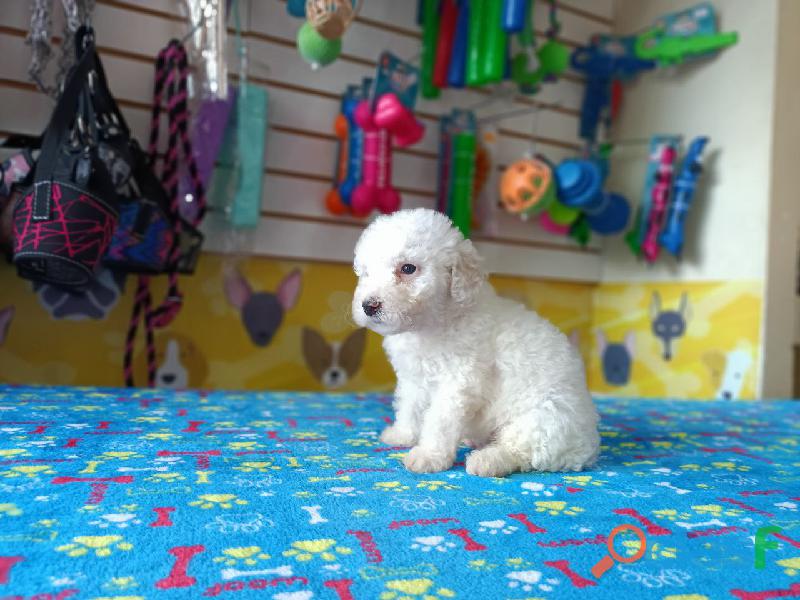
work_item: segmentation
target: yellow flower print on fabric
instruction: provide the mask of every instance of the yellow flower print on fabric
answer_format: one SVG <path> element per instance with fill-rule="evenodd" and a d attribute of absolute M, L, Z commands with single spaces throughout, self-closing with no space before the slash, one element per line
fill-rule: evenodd
<path fill-rule="evenodd" d="M 597 486 L 604 486 L 608 481 L 595 479 L 591 476 L 585 475 L 565 475 L 563 478 L 565 484 L 578 487 Z"/>
<path fill-rule="evenodd" d="M 791 577 L 800 574 L 800 557 L 796 557 L 794 558 L 784 559 L 776 561 L 776 564 L 784 568 L 784 572 Z"/>
<path fill-rule="evenodd" d="M 409 490 L 409 486 L 402 484 L 398 481 L 391 481 L 387 482 L 377 482 L 373 485 L 373 489 L 388 492 L 401 492 Z"/>
<path fill-rule="evenodd" d="M 166 472 L 164 473 L 156 473 L 146 477 L 146 481 L 157 483 L 171 483 L 187 479 L 185 476 L 179 473 Z"/>
<path fill-rule="evenodd" d="M 10 478 L 19 477 L 37 478 L 41 475 L 51 475 L 56 473 L 51 467 L 44 465 L 21 465 L 19 466 L 13 466 L 9 471 L 0 472 L 1 476 Z"/>
<path fill-rule="evenodd" d="M 658 509 L 653 511 L 653 514 L 657 517 L 671 521 L 683 520 L 684 521 L 688 520 L 692 518 L 692 514 L 685 512 L 679 512 L 674 509 Z"/>
<path fill-rule="evenodd" d="M 23 514 L 23 511 L 13 503 L 0 503 L 0 518 L 7 516 L 19 516 Z"/>
<path fill-rule="evenodd" d="M 264 445 L 254 441 L 247 441 L 245 442 L 229 442 L 226 448 L 237 451 L 242 451 L 253 450 L 262 447 Z"/>
<path fill-rule="evenodd" d="M 132 451 L 107 451 L 102 454 L 97 460 L 118 460 L 125 461 L 129 460 L 142 458 L 142 455 L 136 452 Z"/>
<path fill-rule="evenodd" d="M 20 456 L 29 455 L 29 453 L 27 450 L 19 448 L 13 448 L 9 449 L 0 449 L 0 458 L 5 458 L 16 457 Z"/>
<path fill-rule="evenodd" d="M 455 592 L 446 588 L 433 589 L 434 583 L 431 579 L 423 578 L 413 579 L 392 580 L 385 582 L 385 590 L 379 596 L 379 600 L 435 600 L 447 598 L 456 598 Z"/>
<path fill-rule="evenodd" d="M 364 438 L 352 438 L 344 440 L 344 443 L 356 447 L 362 447 L 377 446 L 378 442 L 370 439 Z"/>
<path fill-rule="evenodd" d="M 584 511 L 584 509 L 576 506 L 568 506 L 566 502 L 562 501 L 535 501 L 536 512 L 543 512 L 553 516 L 562 514 L 571 516 L 575 516 Z"/>
<path fill-rule="evenodd" d="M 431 491 L 444 490 L 449 490 L 460 489 L 460 486 L 443 481 L 422 481 L 417 484 L 418 488 L 426 489 Z"/>
<path fill-rule="evenodd" d="M 198 497 L 198 499 L 189 503 L 192 506 L 198 506 L 203 509 L 221 508 L 228 509 L 232 508 L 235 505 L 241 505 L 248 504 L 247 500 L 240 499 L 234 494 L 203 494 Z"/>
<path fill-rule="evenodd" d="M 293 542 L 290 549 L 283 552 L 283 556 L 291 557 L 298 561 L 303 562 L 311 561 L 315 558 L 319 558 L 324 561 L 331 562 L 336 560 L 338 555 L 348 555 L 352 553 L 352 549 L 341 546 L 336 546 L 337 542 L 333 539 L 318 539 L 316 540 L 308 540 Z"/>
<path fill-rule="evenodd" d="M 268 554 L 263 552 L 260 546 L 250 546 L 246 547 L 234 547 L 223 550 L 223 556 L 214 557 L 213 562 L 218 563 L 222 563 L 228 566 L 246 565 L 251 566 L 255 565 L 261 560 L 266 560 L 272 557 Z"/>
<path fill-rule="evenodd" d="M 709 515 L 714 517 L 725 516 L 740 516 L 744 511 L 740 509 L 724 507 L 716 504 L 709 504 L 707 505 L 693 505 L 691 508 L 700 515 Z"/>
<path fill-rule="evenodd" d="M 233 469 L 247 473 L 252 472 L 266 473 L 270 470 L 278 470 L 282 467 L 277 466 L 271 461 L 245 461 Z"/>
<path fill-rule="evenodd" d="M 55 549 L 59 552 L 64 552 L 71 557 L 80 557 L 92 552 L 98 557 L 107 557 L 111 555 L 113 550 L 128 551 L 132 549 L 133 545 L 124 541 L 124 537 L 117 535 L 108 535 L 106 536 L 81 536 L 73 537 L 71 543 L 60 546 Z"/>

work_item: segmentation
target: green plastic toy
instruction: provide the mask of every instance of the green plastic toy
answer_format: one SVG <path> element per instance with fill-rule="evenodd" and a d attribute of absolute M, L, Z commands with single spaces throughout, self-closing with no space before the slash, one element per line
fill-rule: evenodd
<path fill-rule="evenodd" d="M 451 206 L 451 219 L 466 238 L 470 237 L 472 214 L 472 198 L 474 185 L 476 143 L 476 135 L 470 131 L 456 134 L 453 138 L 452 163 Z"/>
<path fill-rule="evenodd" d="M 637 58 L 657 61 L 661 67 L 680 64 L 688 57 L 706 54 L 736 44 L 738 40 L 738 33 L 732 32 L 686 36 L 665 36 L 663 27 L 656 27 L 640 35 L 635 42 L 635 53 Z"/>
<path fill-rule="evenodd" d="M 469 5 L 469 22 L 467 46 L 466 83 L 471 86 L 476 86 L 485 83 L 483 73 L 484 40 L 486 36 L 486 29 L 490 26 L 487 19 L 489 4 L 489 0 L 472 0 Z M 495 26 L 499 29 L 499 23 Z"/>
<path fill-rule="evenodd" d="M 423 29 L 420 65 L 421 92 L 422 98 L 431 99 L 439 97 L 441 91 L 433 82 L 433 76 L 439 25 L 439 0 L 422 0 L 422 25 Z"/>
<path fill-rule="evenodd" d="M 482 50 L 482 82 L 498 82 L 502 80 L 504 75 L 507 40 L 507 34 L 499 25 L 503 15 L 503 0 L 485 0 L 485 22 L 491 25 L 485 28 Z"/>
<path fill-rule="evenodd" d="M 554 39 L 554 35 L 537 50 L 532 20 L 533 0 L 530 0 L 526 8 L 526 12 L 524 28 L 518 35 L 518 40 L 522 50 L 513 57 L 511 67 L 511 79 L 520 86 L 520 91 L 524 93 L 536 93 L 541 83 L 549 77 L 557 77 L 565 71 L 569 65 L 570 53 L 568 48 Z M 557 25 L 551 24 L 551 29 L 555 32 Z"/>
<path fill-rule="evenodd" d="M 298 31 L 296 41 L 298 50 L 303 59 L 307 62 L 314 68 L 324 67 L 335 61 L 341 53 L 342 43 L 341 39 L 330 40 L 323 37 L 318 33 L 310 23 L 305 22 Z"/>

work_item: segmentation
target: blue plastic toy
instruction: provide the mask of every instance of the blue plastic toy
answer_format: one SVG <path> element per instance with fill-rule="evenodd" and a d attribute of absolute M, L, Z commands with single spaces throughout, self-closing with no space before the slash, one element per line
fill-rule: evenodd
<path fill-rule="evenodd" d="M 348 141 L 347 176 L 339 187 L 339 193 L 343 204 L 350 206 L 353 189 L 361 182 L 361 175 L 363 144 L 363 131 L 356 122 L 354 117 L 355 109 L 363 98 L 358 94 L 351 94 L 343 100 L 342 113 L 348 122 Z"/>
<path fill-rule="evenodd" d="M 655 68 L 655 61 L 639 59 L 635 55 L 633 47 L 636 38 L 622 38 L 607 36 L 598 36 L 592 39 L 591 45 L 574 50 L 571 59 L 571 66 L 586 75 L 586 87 L 581 112 L 579 135 L 582 138 L 592 142 L 596 139 L 598 126 L 602 118 L 607 118 L 611 100 L 611 85 L 614 80 L 631 78 L 641 71 Z"/>
<path fill-rule="evenodd" d="M 464 87 L 465 83 L 466 64 L 468 48 L 469 16 L 470 7 L 468 0 L 459 0 L 458 5 L 458 17 L 456 23 L 456 29 L 452 47 L 451 57 L 448 72 L 448 83 L 450 87 L 460 88 Z"/>
<path fill-rule="evenodd" d="M 301 18 L 306 18 L 306 9 L 305 11 L 306 0 L 288 0 L 287 5 L 287 10 L 288 14 L 294 17 Z"/>
<path fill-rule="evenodd" d="M 522 31 L 525 25 L 525 19 L 528 9 L 528 4 L 534 0 L 504 0 L 503 5 L 502 22 L 502 26 L 506 33 L 518 33 Z"/>
<path fill-rule="evenodd" d="M 602 161 L 578 159 L 569 159 L 560 163 L 555 170 L 559 201 L 566 206 L 582 211 L 586 222 L 592 231 L 601 235 L 612 235 L 620 232 L 626 227 L 630 214 L 630 206 L 627 200 L 620 195 L 602 190 L 606 170 Z"/>
<path fill-rule="evenodd" d="M 691 205 L 697 182 L 702 171 L 702 155 L 709 138 L 701 135 L 692 141 L 673 185 L 673 194 L 665 226 L 659 238 L 660 245 L 676 257 L 680 256 L 684 242 L 685 220 Z"/>

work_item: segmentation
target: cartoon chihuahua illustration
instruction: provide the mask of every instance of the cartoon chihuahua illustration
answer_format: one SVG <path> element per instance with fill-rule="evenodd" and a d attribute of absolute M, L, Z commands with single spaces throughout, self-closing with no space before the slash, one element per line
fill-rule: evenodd
<path fill-rule="evenodd" d="M 302 275 L 300 270 L 296 269 L 289 273 L 280 283 L 275 293 L 263 291 L 253 292 L 252 288 L 240 271 L 233 269 L 226 273 L 224 279 L 224 289 L 229 303 L 240 311 L 243 324 L 251 340 L 256 346 L 263 347 L 269 344 L 283 320 L 284 312 L 294 307 L 298 299 L 301 289 Z"/>
<path fill-rule="evenodd" d="M 702 359 L 709 371 L 712 384 L 716 389 L 715 395 L 717 399 L 734 400 L 740 397 L 745 378 L 753 362 L 751 353 L 744 349 L 736 349 L 726 354 L 720 351 L 711 351 L 704 354 Z"/>
<path fill-rule="evenodd" d="M 670 361 L 674 355 L 674 346 L 677 340 L 685 334 L 687 324 L 691 317 L 691 309 L 687 292 L 681 294 L 678 310 L 662 309 L 661 295 L 654 290 L 650 307 L 651 325 L 653 334 L 662 342 L 663 350 L 663 360 Z"/>
<path fill-rule="evenodd" d="M 206 359 L 194 341 L 181 333 L 163 332 L 156 335 L 155 340 L 156 371 L 155 378 L 155 387 L 169 389 L 181 389 L 202 387 L 205 382 L 209 371 Z M 146 353 L 142 351 L 137 354 L 135 365 L 137 372 L 137 380 L 144 380 L 146 367 Z"/>
<path fill-rule="evenodd" d="M 600 355 L 604 379 L 609 385 L 620 386 L 626 385 L 630 381 L 631 370 L 635 349 L 635 334 L 632 330 L 625 334 L 623 342 L 609 342 L 603 330 L 598 330 L 596 334 L 597 338 L 598 354 Z"/>
<path fill-rule="evenodd" d="M 320 333 L 306 326 L 302 333 L 302 351 L 307 366 L 312 373 L 326 388 L 333 389 L 342 387 L 359 371 L 366 344 L 366 328 L 360 328 L 353 332 L 342 342 L 333 342 L 329 344 Z"/>

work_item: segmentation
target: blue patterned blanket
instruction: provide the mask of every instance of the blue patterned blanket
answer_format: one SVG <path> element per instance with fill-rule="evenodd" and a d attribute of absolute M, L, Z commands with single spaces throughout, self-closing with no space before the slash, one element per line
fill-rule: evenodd
<path fill-rule="evenodd" d="M 765 600 L 800 596 L 800 404 L 600 400 L 604 446 L 601 462 L 593 471 L 577 474 L 524 474 L 498 480 L 466 476 L 462 462 L 448 472 L 422 476 L 406 472 L 399 461 L 405 450 L 381 445 L 376 436 L 391 416 L 388 398 L 376 396 L 181 392 L 0 387 L 0 598 L 63 599 L 271 598 L 277 600 L 424 600 L 445 599 L 624 598 Z"/>

